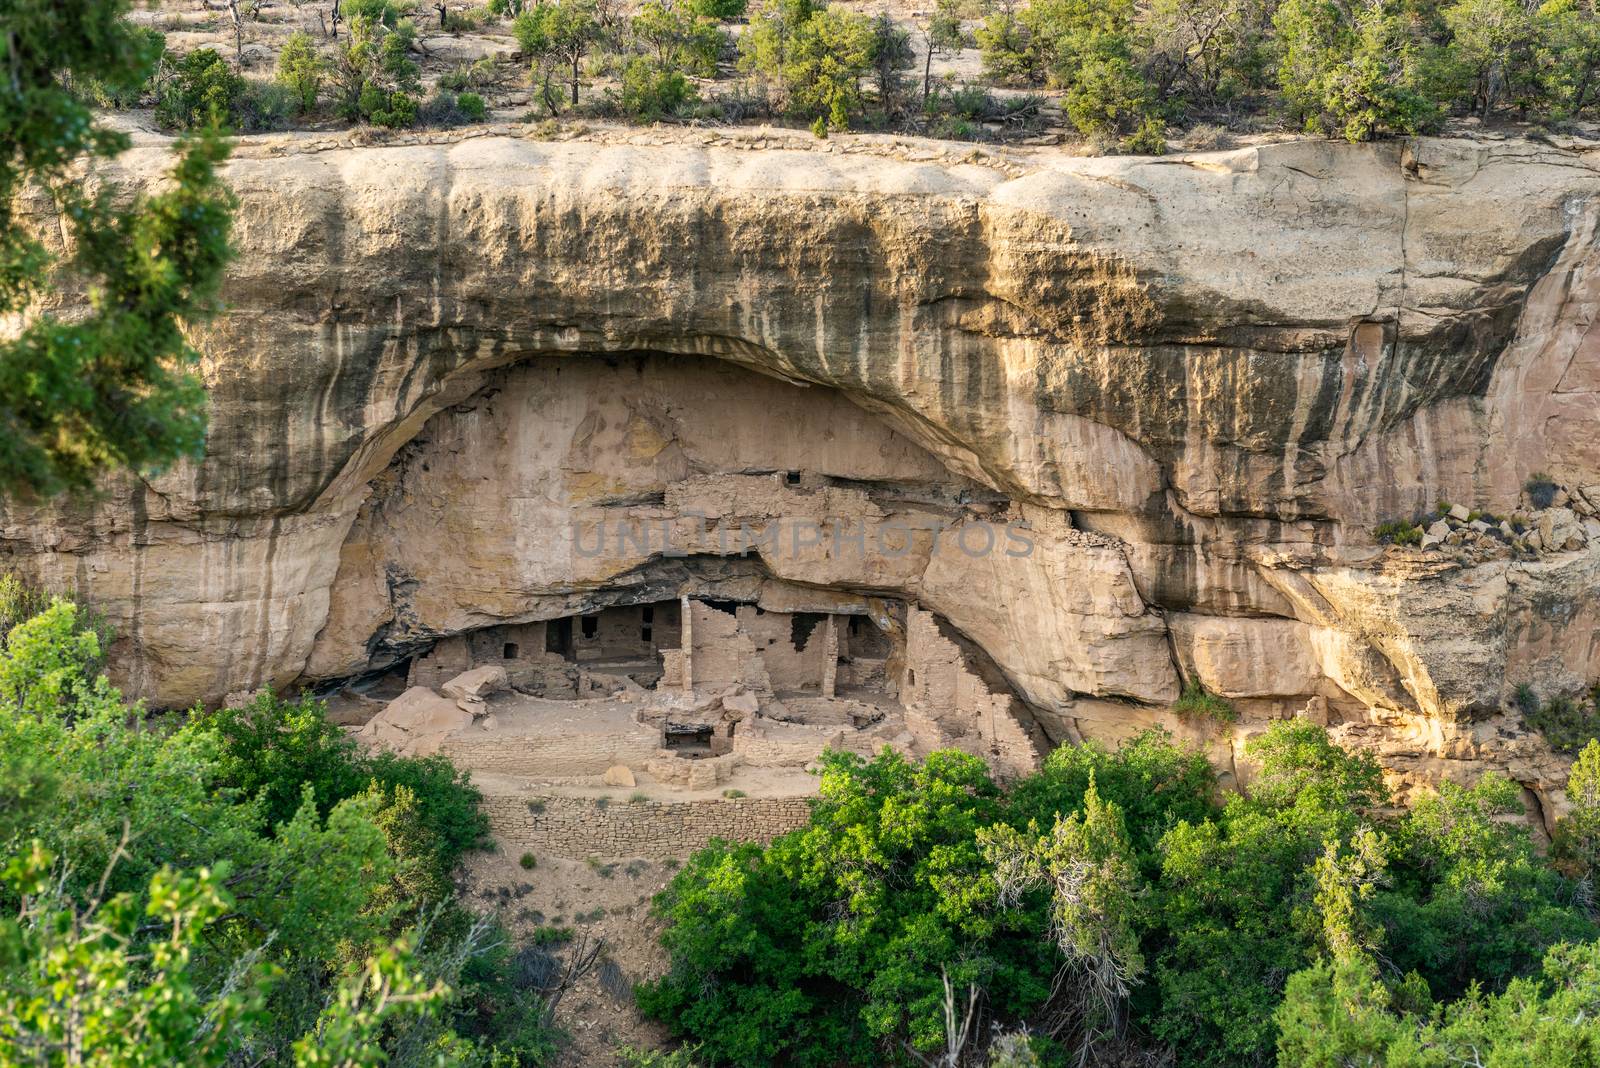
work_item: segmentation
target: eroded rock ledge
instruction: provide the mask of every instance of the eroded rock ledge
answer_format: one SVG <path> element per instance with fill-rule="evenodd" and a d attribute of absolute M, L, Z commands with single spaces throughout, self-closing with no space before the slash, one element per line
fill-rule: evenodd
<path fill-rule="evenodd" d="M 1440 500 L 1508 514 L 1534 470 L 1578 491 L 1600 483 L 1600 349 L 1589 338 L 1596 286 L 1596 156 L 1533 143 L 1424 140 L 1367 147 L 1301 142 L 1158 160 L 1025 154 L 966 164 L 799 150 L 489 138 L 313 152 L 291 141 L 245 142 L 227 173 L 241 201 L 228 313 L 201 337 L 213 404 L 209 457 L 153 481 L 113 485 L 100 503 L 0 515 L 3 562 L 95 601 L 120 629 L 116 661 L 128 690 L 162 706 L 212 700 L 239 689 L 325 682 L 387 668 L 451 635 L 711 590 L 731 563 L 846 604 L 877 595 L 923 606 L 982 651 L 1052 736 L 1115 736 L 1158 718 L 1189 677 L 1236 701 L 1250 724 L 1310 708 L 1423 779 L 1513 764 L 1496 718 L 1517 683 L 1570 692 L 1600 676 L 1596 582 L 1600 543 L 1495 560 L 1375 546 L 1378 520 L 1429 513 Z M 694 511 L 712 525 L 917 519 L 930 528 L 906 554 L 579 551 L 573 524 L 678 519 Z M 1028 556 L 939 551 L 974 523 L 1029 529 Z M 1550 798 L 1559 762 L 1520 734 L 1513 773 Z M 168 146 L 147 138 L 126 160 L 138 177 L 159 172 Z M 1230 761 L 1234 738 L 1196 728 Z"/>

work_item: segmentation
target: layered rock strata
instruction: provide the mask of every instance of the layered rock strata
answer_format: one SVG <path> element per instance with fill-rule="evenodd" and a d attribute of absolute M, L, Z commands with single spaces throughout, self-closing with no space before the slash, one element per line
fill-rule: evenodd
<path fill-rule="evenodd" d="M 1507 699 L 1520 682 L 1547 694 L 1577 691 L 1600 677 L 1600 551 L 1576 511 L 1559 544 L 1492 554 L 1462 543 L 1386 548 L 1372 537 L 1380 521 L 1435 515 L 1440 502 L 1538 522 L 1522 486 L 1537 471 L 1575 501 L 1600 483 L 1600 348 L 1589 333 L 1599 293 L 1595 150 L 1513 141 L 1424 140 L 1363 146 L 1299 142 L 1164 159 L 1076 159 L 1045 151 L 916 162 L 910 150 L 865 152 L 524 139 L 513 131 L 459 141 L 315 150 L 297 139 L 243 141 L 227 173 L 241 200 L 226 314 L 199 336 L 213 407 L 207 458 L 151 480 L 121 480 L 93 504 L 7 508 L 0 520 L 0 562 L 94 601 L 120 630 L 115 664 L 127 689 L 159 706 L 218 700 L 232 690 L 312 684 L 380 669 L 449 635 L 771 577 L 845 604 L 888 594 L 923 606 L 984 652 L 1054 737 L 1111 736 L 1157 720 L 1189 679 L 1235 701 L 1245 716 L 1233 733 L 1204 730 L 1224 763 L 1264 719 L 1311 710 L 1424 779 L 1508 768 L 1555 805 L 1560 764 L 1535 742 L 1512 762 L 1501 739 Z M 715 535 L 779 524 L 913 526 L 902 553 L 841 551 L 835 541 L 729 553 Z M 634 541 L 591 554 L 576 533 L 645 518 L 712 538 L 686 555 Z M 126 162 L 135 178 L 157 175 L 168 144 L 145 137 Z M 1010 529 L 1026 531 L 1028 553 L 1005 553 Z M 966 552 L 999 531 L 998 552 Z"/>

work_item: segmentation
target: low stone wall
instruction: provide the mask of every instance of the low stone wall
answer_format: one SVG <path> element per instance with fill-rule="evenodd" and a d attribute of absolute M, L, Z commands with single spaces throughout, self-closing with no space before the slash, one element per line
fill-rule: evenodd
<path fill-rule="evenodd" d="M 660 731 L 642 726 L 626 731 L 599 733 L 577 732 L 533 736 L 507 733 L 474 731 L 452 735 L 440 749 L 459 766 L 481 771 L 541 777 L 599 775 L 616 763 L 642 768 L 655 754 L 660 744 Z"/>
<path fill-rule="evenodd" d="M 609 858 L 644 857 L 654 859 L 683 858 L 706 845 L 712 838 L 764 842 L 804 825 L 810 817 L 811 797 L 707 799 L 677 802 L 613 800 L 601 807 L 594 799 L 520 794 L 485 795 L 483 803 L 494 839 L 508 852 L 522 849 L 574 858 L 596 855 Z"/>

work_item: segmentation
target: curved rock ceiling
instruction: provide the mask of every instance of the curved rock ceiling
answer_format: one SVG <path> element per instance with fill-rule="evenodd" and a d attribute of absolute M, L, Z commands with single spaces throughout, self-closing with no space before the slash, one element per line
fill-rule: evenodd
<path fill-rule="evenodd" d="M 8 562 L 95 601 L 122 631 L 116 659 L 129 690 L 165 706 L 340 674 L 429 633 L 544 610 L 649 576 L 649 559 L 572 557 L 527 533 L 564 515 L 669 510 L 691 503 L 805 513 L 819 506 L 1027 522 L 1038 546 L 1026 559 L 919 552 L 893 564 L 766 560 L 774 576 L 838 590 L 893 590 L 939 612 L 991 654 L 1020 692 L 1048 713 L 1117 730 L 1158 717 L 1185 674 L 1239 701 L 1253 721 L 1324 700 L 1326 714 L 1422 762 L 1478 759 L 1477 727 L 1522 680 L 1556 693 L 1600 676 L 1596 609 L 1600 538 L 1529 557 L 1383 551 L 1370 536 L 1376 522 L 1431 511 L 1440 500 L 1509 513 L 1529 473 L 1546 470 L 1574 493 L 1600 485 L 1600 349 L 1592 341 L 1597 170 L 1587 156 L 1532 142 L 1426 140 L 1366 147 L 1301 142 L 1158 160 L 1064 158 L 1055 153 L 974 154 L 967 162 L 915 161 L 910 150 L 858 153 L 489 138 L 325 150 L 286 138 L 242 142 L 228 173 L 242 201 L 227 313 L 200 337 L 213 404 L 208 458 L 146 483 L 112 486 L 98 503 L 0 516 Z M 141 176 L 163 166 L 166 143 L 145 138 L 128 163 Z M 806 472 L 800 488 L 760 481 L 768 468 Z"/>

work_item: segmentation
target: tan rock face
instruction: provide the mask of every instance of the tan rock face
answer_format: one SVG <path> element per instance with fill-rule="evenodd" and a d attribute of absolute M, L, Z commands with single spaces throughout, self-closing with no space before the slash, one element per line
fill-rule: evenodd
<path fill-rule="evenodd" d="M 1286 144 L 1159 161 L 1027 155 L 952 167 L 862 155 L 676 146 L 669 149 L 486 136 L 448 144 L 300 151 L 292 141 L 243 142 L 228 170 L 241 202 L 227 313 L 200 337 L 213 404 L 208 457 L 154 480 L 119 482 L 98 503 L 0 513 L 0 561 L 94 601 L 120 630 L 115 662 L 127 690 L 162 706 L 214 700 L 231 691 L 335 679 L 393 662 L 451 634 L 774 577 L 844 599 L 886 595 L 923 604 L 984 650 L 1057 737 L 1117 732 L 1158 715 L 1189 676 L 1241 702 L 1248 722 L 1316 706 L 1363 737 L 1414 721 L 1467 723 L 1489 714 L 1523 680 L 1552 693 L 1596 678 L 1599 548 L 1573 516 L 1559 551 L 1478 563 L 1373 546 L 1376 521 L 1431 513 L 1439 500 L 1509 513 L 1536 469 L 1575 489 L 1600 484 L 1600 345 L 1591 336 L 1600 275 L 1594 244 L 1600 171 L 1586 156 L 1528 143 Z M 890 553 L 791 535 L 800 525 L 905 529 Z M 631 523 L 675 533 L 680 543 L 614 542 L 593 553 L 581 536 Z M 167 144 L 147 139 L 128 158 L 137 175 L 164 167 Z M 736 551 L 743 529 L 791 537 L 787 550 Z M 1026 530 L 1027 554 L 1005 553 L 1012 528 Z M 1458 759 L 1413 731 L 1429 760 Z M 965 552 L 998 531 L 999 551 Z M 1492 764 L 1484 745 L 1459 760 Z"/>

